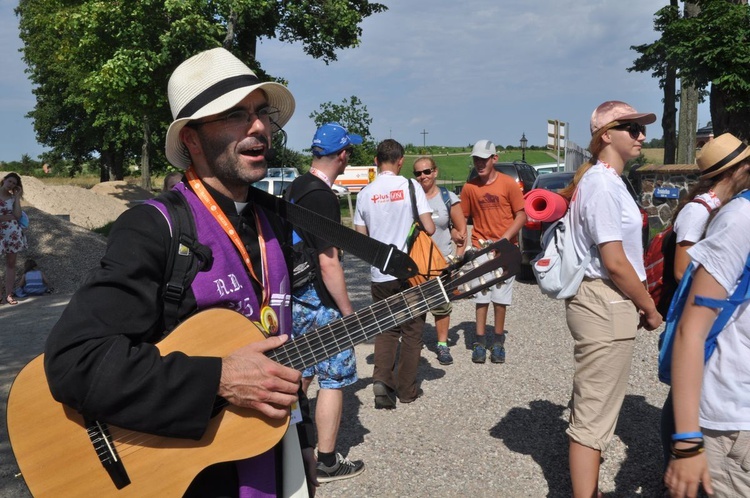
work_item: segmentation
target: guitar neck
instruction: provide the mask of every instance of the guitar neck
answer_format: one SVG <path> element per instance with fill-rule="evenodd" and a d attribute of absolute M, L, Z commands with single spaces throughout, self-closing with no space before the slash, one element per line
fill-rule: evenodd
<path fill-rule="evenodd" d="M 279 363 L 297 370 L 302 370 L 318 363 L 342 351 L 364 342 L 385 331 L 408 321 L 448 301 L 447 294 L 440 278 L 436 278 L 381 301 L 357 312 L 336 320 L 294 339 L 277 348 L 266 353 L 268 357 Z"/>

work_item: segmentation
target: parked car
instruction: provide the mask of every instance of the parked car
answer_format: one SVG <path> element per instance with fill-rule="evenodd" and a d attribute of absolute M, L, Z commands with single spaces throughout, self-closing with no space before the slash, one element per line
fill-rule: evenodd
<path fill-rule="evenodd" d="M 553 173 L 562 172 L 564 168 L 564 164 L 552 163 L 546 163 L 542 164 L 533 165 L 534 169 L 537 171 L 538 175 Z"/>
<path fill-rule="evenodd" d="M 279 168 L 275 167 L 272 167 L 267 170 L 266 178 L 280 178 L 292 180 L 300 175 L 298 170 L 293 167 L 283 167 Z"/>
<path fill-rule="evenodd" d="M 294 179 L 294 177 L 281 176 L 271 177 L 266 176 L 263 180 L 253 183 L 252 186 L 279 197 L 283 195 L 286 190 L 291 184 Z M 345 197 L 349 192 L 348 188 L 335 184 L 331 188 L 338 198 Z"/>
<path fill-rule="evenodd" d="M 521 231 L 519 239 L 519 246 L 523 254 L 520 279 L 533 279 L 530 263 L 541 251 L 541 239 L 545 231 L 551 223 L 545 223 L 529 218 Z M 532 186 L 532 189 L 541 188 L 554 192 L 558 192 L 572 182 L 575 172 L 559 172 L 540 175 Z M 648 246 L 649 232 L 648 214 L 642 206 L 633 186 L 625 175 L 620 175 L 628 191 L 638 206 L 642 220 L 642 242 L 644 249 Z"/>
<path fill-rule="evenodd" d="M 252 186 L 276 196 L 282 196 L 285 191 L 291 184 L 294 178 L 274 177 L 264 177 L 266 178 L 253 183 Z"/>
<path fill-rule="evenodd" d="M 350 191 L 347 187 L 340 185 L 336 184 L 332 184 L 331 188 L 336 195 L 340 198 L 345 196 L 350 193 Z"/>

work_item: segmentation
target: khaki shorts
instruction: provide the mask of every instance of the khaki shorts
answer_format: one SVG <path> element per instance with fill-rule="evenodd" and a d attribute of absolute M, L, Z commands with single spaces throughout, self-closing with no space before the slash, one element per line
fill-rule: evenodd
<path fill-rule="evenodd" d="M 489 304 L 490 302 L 503 305 L 511 305 L 512 297 L 513 283 L 516 277 L 512 277 L 499 284 L 494 285 L 484 290 L 484 293 L 480 292 L 476 293 L 473 299 L 476 304 Z M 485 254 L 476 258 L 476 264 L 479 265 L 489 260 L 489 256 Z M 481 277 L 487 280 L 494 279 L 496 275 L 488 274 Z M 471 281 L 471 286 L 475 287 L 479 285 L 479 278 Z"/>
<path fill-rule="evenodd" d="M 430 311 L 433 316 L 437 318 L 445 316 L 450 316 L 452 309 L 452 302 L 446 302 L 431 310 Z"/>
<path fill-rule="evenodd" d="M 575 369 L 569 426 L 566 432 L 572 440 L 584 446 L 604 451 L 612 438 L 627 388 L 639 315 L 635 305 L 608 280 L 594 279 L 584 279 L 576 295 L 566 301 L 566 314 L 568 327 L 575 342 L 574 351 Z"/>
<path fill-rule="evenodd" d="M 750 431 L 717 431 L 703 428 L 705 449 L 707 455 L 710 474 L 715 497 L 750 497 Z"/>

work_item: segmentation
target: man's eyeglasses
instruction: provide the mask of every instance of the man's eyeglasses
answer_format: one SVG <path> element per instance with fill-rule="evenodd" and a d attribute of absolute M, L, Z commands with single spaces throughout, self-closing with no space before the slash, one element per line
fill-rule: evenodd
<path fill-rule="evenodd" d="M 434 170 L 433 168 L 423 170 L 419 171 L 414 170 L 416 171 L 413 172 L 415 178 L 418 178 L 424 174 L 425 175 L 431 174 Z"/>
<path fill-rule="evenodd" d="M 613 127 L 612 129 L 619 130 L 627 131 L 633 140 L 637 140 L 641 133 L 646 137 L 646 126 L 635 122 L 630 122 L 624 124 Z"/>
<path fill-rule="evenodd" d="M 187 126 L 196 127 L 208 124 L 221 122 L 227 127 L 238 128 L 245 127 L 255 119 L 261 120 L 265 125 L 270 126 L 272 134 L 280 130 L 280 128 L 277 123 L 280 112 L 277 108 L 269 106 L 261 108 L 254 112 L 244 109 L 237 109 L 217 118 L 204 121 L 197 121 L 189 123 Z"/>

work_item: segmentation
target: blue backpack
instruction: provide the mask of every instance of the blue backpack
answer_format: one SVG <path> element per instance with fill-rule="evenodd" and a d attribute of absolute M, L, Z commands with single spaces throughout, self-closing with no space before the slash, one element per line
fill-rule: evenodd
<path fill-rule="evenodd" d="M 695 268 L 693 263 L 690 263 L 683 276 L 672 299 L 666 319 L 665 329 L 660 336 L 660 346 L 658 368 L 659 380 L 667 384 L 671 384 L 672 353 L 675 333 L 690 292 Z M 736 289 L 730 297 L 724 300 L 695 296 L 695 304 L 721 310 L 706 338 L 704 353 L 704 365 L 715 350 L 718 333 L 722 331 L 738 306 L 750 299 L 750 255 L 748 255 L 743 271 Z M 746 190 L 734 197 L 743 197 L 750 201 L 750 191 Z"/>

